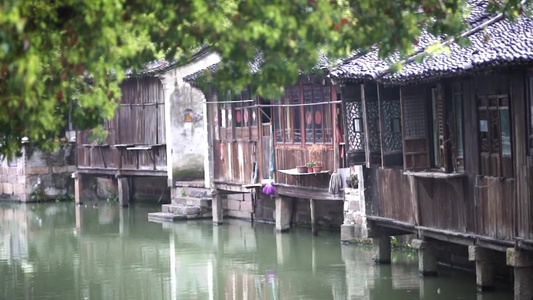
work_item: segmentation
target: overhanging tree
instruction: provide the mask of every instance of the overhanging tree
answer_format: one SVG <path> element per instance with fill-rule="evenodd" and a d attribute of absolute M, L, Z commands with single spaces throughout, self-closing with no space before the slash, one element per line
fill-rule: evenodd
<path fill-rule="evenodd" d="M 469 13 L 465 0 L 360 0 L 356 1 L 336 0 L 195 0 L 181 1 L 159 0 L 94 0 L 90 1 L 60 0 L 4 0 L 0 7 L 0 155 L 11 157 L 20 152 L 22 137 L 28 137 L 32 144 L 43 150 L 51 150 L 57 145 L 53 138 L 64 124 L 64 115 L 70 111 L 77 129 L 100 128 L 104 120 L 112 118 L 120 95 L 119 83 L 124 79 L 126 69 L 140 70 L 145 62 L 164 57 L 168 60 L 184 64 L 198 46 L 207 44 L 224 59 L 220 71 L 225 77 L 216 78 L 218 85 L 239 89 L 252 82 L 256 93 L 267 96 L 280 92 L 280 87 L 295 80 L 300 71 L 310 71 L 317 61 L 318 49 L 333 59 L 345 57 L 355 51 L 364 51 L 376 45 L 380 48 L 380 55 L 384 57 L 396 51 L 402 58 L 410 55 L 422 28 L 426 28 L 430 33 L 445 37 L 453 37 L 465 29 L 464 19 Z M 527 3 L 516 0 L 490 1 L 487 10 L 500 11 L 512 19 L 523 13 Z M 261 69 L 257 72 L 250 72 L 250 62 L 256 60 L 259 53 Z"/>

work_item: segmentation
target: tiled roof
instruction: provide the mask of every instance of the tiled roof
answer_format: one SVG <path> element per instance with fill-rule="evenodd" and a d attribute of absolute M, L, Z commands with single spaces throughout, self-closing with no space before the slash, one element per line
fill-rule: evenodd
<path fill-rule="evenodd" d="M 178 62 L 177 60 L 170 62 L 164 59 L 153 61 L 146 64 L 143 69 L 136 72 L 135 73 L 130 70 L 127 70 L 126 73 L 127 76 L 153 76 L 162 73 L 171 69 L 175 68 Z M 196 59 L 206 54 L 210 53 L 210 46 L 204 45 L 196 52 L 191 56 L 191 61 Z"/>
<path fill-rule="evenodd" d="M 464 48 L 454 43 L 449 44 L 451 55 L 442 54 L 436 55 L 421 63 L 413 62 L 405 63 L 400 73 L 388 74 L 390 62 L 396 61 L 397 57 L 393 56 L 386 61 L 379 58 L 376 50 L 361 56 L 355 57 L 331 71 L 330 77 L 342 81 L 361 81 L 375 79 L 385 83 L 405 83 L 411 81 L 425 80 L 445 76 L 449 76 L 479 68 L 490 66 L 505 65 L 528 62 L 533 60 L 533 26 L 532 19 L 526 18 L 520 18 L 516 23 L 512 23 L 508 20 L 486 12 L 487 1 L 481 0 L 470 0 L 469 4 L 472 10 L 467 20 L 471 29 L 467 36 L 471 41 L 471 45 Z M 418 50 L 420 51 L 437 41 L 436 37 L 424 32 L 419 39 Z M 481 25 L 488 24 L 486 29 Z"/>
<path fill-rule="evenodd" d="M 404 82 L 426 80 L 439 77 L 443 77 L 455 75 L 488 67 L 504 66 L 529 63 L 533 62 L 533 19 L 529 18 L 520 18 L 515 23 L 503 18 L 491 24 L 484 30 L 480 30 L 470 35 L 471 45 L 467 47 L 461 47 L 455 43 L 450 45 L 451 55 L 442 54 L 436 55 L 424 62 L 420 63 L 413 62 L 404 66 L 401 72 L 387 75 L 382 80 L 386 82 L 397 83 Z"/>
<path fill-rule="evenodd" d="M 220 63 L 211 66 L 205 69 L 200 70 L 194 73 L 187 76 L 182 79 L 186 82 L 192 82 L 196 80 L 203 75 L 207 73 L 214 73 L 218 71 L 220 67 Z M 318 70 L 328 69 L 332 66 L 332 62 L 327 56 L 320 52 L 318 58 L 317 63 L 313 69 Z M 250 62 L 250 68 L 252 75 L 258 72 L 263 62 L 262 56 L 260 53 L 253 62 Z"/>

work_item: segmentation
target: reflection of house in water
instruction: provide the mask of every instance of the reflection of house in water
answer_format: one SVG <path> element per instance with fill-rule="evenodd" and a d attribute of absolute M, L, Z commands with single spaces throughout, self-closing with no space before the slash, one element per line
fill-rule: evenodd
<path fill-rule="evenodd" d="M 5 260 L 9 262 L 13 260 L 28 260 L 28 243 L 29 239 L 28 234 L 28 226 L 30 228 L 39 223 L 35 215 L 33 215 L 31 210 L 27 210 L 25 206 L 0 206 L 0 222 L 3 226 L 0 226 L 0 260 Z"/>
<path fill-rule="evenodd" d="M 371 250 L 364 248 L 339 246 L 337 236 L 323 235 L 314 237 L 296 228 L 292 234 L 274 234 L 271 225 L 257 224 L 252 227 L 247 222 L 234 220 L 227 222 L 225 226 L 212 226 L 210 221 L 156 224 L 146 222 L 146 211 L 135 212 L 135 207 L 126 210 L 114 205 L 96 208 L 83 206 L 59 205 L 57 211 L 49 210 L 50 206 L 36 206 L 34 210 L 15 214 L 10 210 L 0 210 L 0 217 L 8 221 L 0 223 L 3 232 L 19 232 L 20 228 L 12 225 L 27 220 L 26 253 L 15 259 L 10 259 L 13 251 L 4 247 L 0 263 L 0 280 L 3 284 L 2 297 L 15 300 L 23 293 L 29 298 L 40 297 L 78 299 L 334 299 L 412 299 L 415 294 L 436 296 L 437 283 L 441 285 L 443 296 L 454 289 L 444 281 L 419 280 L 415 259 L 404 254 L 393 254 L 393 266 L 375 266 L 371 261 Z M 469 296 L 475 293 L 473 284 L 469 284 L 470 292 L 464 294 Z M 81 218 L 74 224 L 73 215 Z"/>

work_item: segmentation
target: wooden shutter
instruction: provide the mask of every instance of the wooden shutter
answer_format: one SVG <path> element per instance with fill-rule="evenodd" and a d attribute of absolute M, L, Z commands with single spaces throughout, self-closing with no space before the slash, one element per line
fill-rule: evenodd
<path fill-rule="evenodd" d="M 400 96 L 402 119 L 402 129 L 404 145 L 403 144 L 404 162 L 404 168 L 408 170 L 421 170 L 430 168 L 430 155 L 429 148 L 427 115 L 428 115 L 427 103 L 425 99 L 425 88 L 420 86 L 410 86 L 400 88 Z"/>
<path fill-rule="evenodd" d="M 528 150 L 529 156 L 533 156 L 533 71 L 527 74 L 527 86 L 528 92 L 527 96 L 528 102 L 528 136 Z"/>
<path fill-rule="evenodd" d="M 440 165 L 438 166 L 442 171 L 449 172 L 450 168 L 450 151 L 449 151 L 451 144 L 448 139 L 446 120 L 446 108 L 443 87 L 442 89 L 442 84 L 438 83 L 437 86 L 437 113 L 436 111 L 437 119 L 437 134 L 439 149 L 438 147 Z"/>

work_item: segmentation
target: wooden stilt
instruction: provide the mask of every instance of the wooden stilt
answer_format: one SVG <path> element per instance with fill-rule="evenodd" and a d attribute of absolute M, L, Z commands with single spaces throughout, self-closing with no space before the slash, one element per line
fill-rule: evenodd
<path fill-rule="evenodd" d="M 215 190 L 216 191 L 212 191 L 212 212 L 213 224 L 215 225 L 219 225 L 223 224 L 223 216 L 224 218 L 223 212 L 224 208 L 223 207 L 223 195 L 222 195 Z"/>
<path fill-rule="evenodd" d="M 81 193 L 82 192 L 81 175 L 77 173 L 72 173 L 72 177 L 74 178 L 74 185 L 75 203 L 78 204 L 82 204 L 82 200 Z"/>
<path fill-rule="evenodd" d="M 128 206 L 130 201 L 130 191 L 128 178 L 124 177 L 118 177 L 117 180 L 118 193 L 119 201 L 120 205 L 124 207 Z"/>
<path fill-rule="evenodd" d="M 315 200 L 311 199 L 310 200 L 310 209 L 311 223 L 312 233 L 313 235 L 317 235 L 317 230 L 315 212 Z"/>

